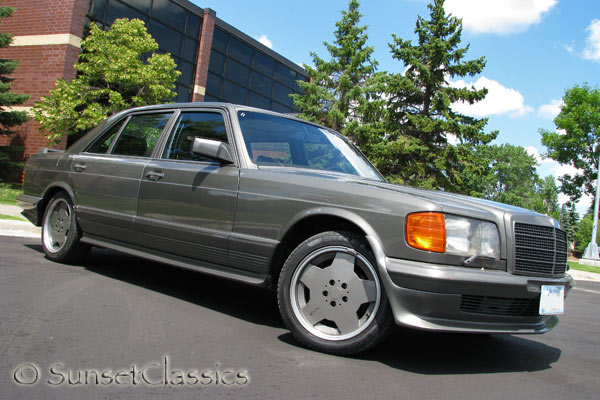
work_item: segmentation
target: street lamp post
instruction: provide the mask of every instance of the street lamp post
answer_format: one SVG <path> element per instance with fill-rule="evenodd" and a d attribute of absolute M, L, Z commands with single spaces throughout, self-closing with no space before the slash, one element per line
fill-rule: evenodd
<path fill-rule="evenodd" d="M 583 258 L 593 260 L 600 260 L 599 257 L 597 242 L 598 218 L 599 207 L 600 185 L 600 157 L 599 155 L 598 166 L 598 173 L 596 187 L 596 193 L 594 207 L 594 215 L 592 235 L 591 241 L 586 248 Z"/>

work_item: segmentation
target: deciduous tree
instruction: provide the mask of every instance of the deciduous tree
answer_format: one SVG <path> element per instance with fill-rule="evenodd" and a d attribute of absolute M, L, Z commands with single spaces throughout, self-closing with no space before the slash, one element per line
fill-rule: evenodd
<path fill-rule="evenodd" d="M 548 149 L 547 155 L 560 163 L 570 165 L 578 170 L 573 174 L 566 174 L 560 177 L 561 189 L 575 203 L 583 193 L 595 196 L 595 184 L 598 168 L 598 158 L 600 154 L 600 89 L 585 84 L 575 86 L 567 90 L 564 96 L 560 112 L 554 120 L 557 131 L 552 131 L 541 129 L 542 142 Z"/>
<path fill-rule="evenodd" d="M 69 82 L 59 79 L 50 94 L 34 105 L 33 112 L 34 116 L 50 141 L 58 141 L 62 136 L 84 132 L 98 124 L 111 114 L 131 107 L 155 104 L 167 102 L 175 96 L 174 84 L 180 72 L 175 69 L 176 65 L 170 55 L 154 53 L 158 48 L 156 41 L 148 34 L 144 22 L 140 20 L 117 19 L 108 31 L 104 31 L 92 24 L 89 36 L 82 41 L 82 53 L 75 67 L 78 73 L 76 78 Z"/>

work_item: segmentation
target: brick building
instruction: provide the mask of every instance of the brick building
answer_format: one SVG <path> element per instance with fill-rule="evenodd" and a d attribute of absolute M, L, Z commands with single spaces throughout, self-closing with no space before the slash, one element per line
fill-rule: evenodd
<path fill-rule="evenodd" d="M 208 8 L 203 9 L 186 0 L 4 0 L 1 5 L 16 8 L 12 17 L 4 19 L 0 29 L 14 36 L 13 44 L 8 48 L 0 50 L 0 58 L 20 59 L 20 66 L 11 76 L 14 80 L 11 91 L 33 95 L 29 101 L 16 109 L 29 110 L 36 101 L 53 89 L 57 78 L 71 80 L 76 74 L 73 66 L 79 55 L 81 41 L 87 25 L 94 23 L 106 28 L 117 18 L 139 18 L 145 22 L 149 32 L 158 42 L 160 51 L 170 53 L 182 73 L 177 82 L 177 101 L 224 101 L 283 112 L 295 111 L 289 94 L 302 92 L 295 81 L 308 79 L 302 68 L 216 17 L 216 12 Z M 31 120 L 15 130 L 17 134 L 0 139 L 0 146 L 23 146 L 25 159 L 42 147 L 47 147 L 47 142 L 35 121 Z M 65 138 L 56 148 L 64 149 L 68 144 Z"/>

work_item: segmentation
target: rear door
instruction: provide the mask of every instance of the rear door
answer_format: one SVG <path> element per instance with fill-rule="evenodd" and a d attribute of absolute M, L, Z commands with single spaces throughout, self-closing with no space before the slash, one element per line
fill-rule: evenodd
<path fill-rule="evenodd" d="M 212 159 L 204 158 L 191 152 L 191 147 L 194 137 L 229 142 L 227 113 L 218 109 L 184 110 L 177 117 L 160 157 L 153 158 L 144 168 L 140 187 L 135 226 L 136 234 L 151 248 L 155 248 L 168 253 L 221 265 L 227 265 L 228 242 L 233 228 L 239 178 L 239 168 L 235 165 L 223 165 Z"/>
<path fill-rule="evenodd" d="M 76 197 L 77 213 L 82 230 L 87 234 L 122 241 L 131 242 L 133 238 L 133 222 L 135 215 L 140 182 L 144 168 L 149 162 L 161 134 L 171 118 L 173 111 L 162 111 L 128 115 L 110 127 L 83 152 L 74 156 L 71 166 L 71 178 Z"/>

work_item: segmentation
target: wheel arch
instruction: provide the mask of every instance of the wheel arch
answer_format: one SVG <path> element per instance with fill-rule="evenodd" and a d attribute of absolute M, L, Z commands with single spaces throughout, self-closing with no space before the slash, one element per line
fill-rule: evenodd
<path fill-rule="evenodd" d="M 73 191 L 71 187 L 65 182 L 57 181 L 48 186 L 43 193 L 40 200 L 37 205 L 38 209 L 38 214 L 36 226 L 41 226 L 43 220 L 43 216 L 47 205 L 51 198 L 59 192 L 65 192 L 71 199 L 74 203 L 75 196 Z"/>
<path fill-rule="evenodd" d="M 280 272 L 286 259 L 295 248 L 305 240 L 319 233 L 332 230 L 343 230 L 355 232 L 364 236 L 366 241 L 367 237 L 380 243 L 379 237 L 371 225 L 361 216 L 351 211 L 331 207 L 333 208 L 322 208 L 306 210 L 298 214 L 292 219 L 284 230 L 280 241 L 274 252 L 269 268 L 269 274 L 271 278 L 271 286 L 276 287 Z M 371 242 L 367 240 L 366 243 L 368 247 L 372 247 Z"/>

